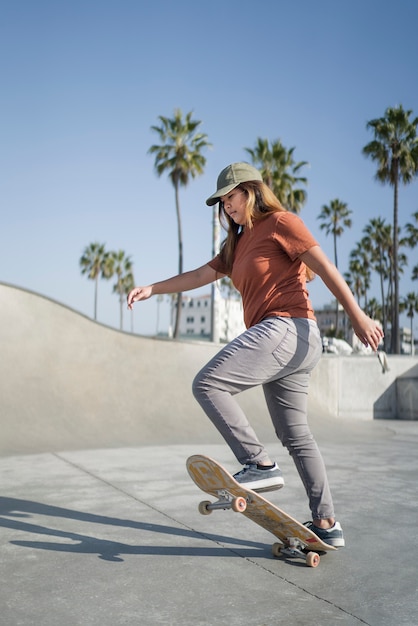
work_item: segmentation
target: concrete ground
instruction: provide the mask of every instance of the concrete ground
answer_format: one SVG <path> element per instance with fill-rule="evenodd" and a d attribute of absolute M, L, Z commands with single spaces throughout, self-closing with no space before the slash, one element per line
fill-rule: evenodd
<path fill-rule="evenodd" d="M 367 624 L 373 626 L 415 626 L 418 622 L 417 525 L 418 423 L 341 423 L 318 424 L 319 440 L 328 468 L 339 518 L 344 526 L 347 547 L 322 556 L 318 569 L 307 568 L 302 561 L 275 559 L 270 552 L 273 537 L 238 513 L 217 510 L 210 516 L 201 516 L 196 508 L 203 495 L 186 474 L 185 459 L 193 453 L 209 454 L 233 470 L 237 467 L 224 444 L 156 446 L 59 452 L 3 457 L 0 461 L 1 482 L 0 519 L 2 543 L 0 583 L 1 625 L 22 626 L 210 625 L 216 624 L 264 626 L 317 624 L 323 626 Z M 306 498 L 290 458 L 276 442 L 269 447 L 282 466 L 287 481 L 284 490 L 270 494 L 271 500 L 302 521 L 308 519 Z"/>
<path fill-rule="evenodd" d="M 313 381 L 316 401 L 310 403 L 310 422 L 326 461 L 338 517 L 344 528 L 347 547 L 323 556 L 318 569 L 307 568 L 302 561 L 274 558 L 270 552 L 274 537 L 236 512 L 218 511 L 203 517 L 197 511 L 199 500 L 208 498 L 191 481 L 184 466 L 188 456 L 198 453 L 211 455 L 232 471 L 238 469 L 233 457 L 191 396 L 190 387 L 195 371 L 218 349 L 212 345 L 157 341 L 115 332 L 40 296 L 10 286 L 0 285 L 0 487 L 0 626 L 226 625 L 231 626 L 320 625 L 416 626 L 418 622 L 418 422 L 394 420 L 344 420 L 323 413 L 329 388 L 326 379 Z M 286 487 L 269 495 L 272 501 L 301 521 L 309 519 L 306 496 L 289 455 L 274 438 L 260 390 L 243 395 L 242 405 L 286 477 Z"/>

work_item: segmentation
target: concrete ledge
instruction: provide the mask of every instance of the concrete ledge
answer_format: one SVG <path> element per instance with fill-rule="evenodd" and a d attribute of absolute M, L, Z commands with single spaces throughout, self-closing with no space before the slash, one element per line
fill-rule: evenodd
<path fill-rule="evenodd" d="M 389 370 L 384 372 L 376 355 L 364 356 L 340 356 L 324 354 L 320 362 L 312 374 L 310 397 L 315 406 L 328 414 L 339 418 L 360 419 L 417 419 L 412 417 L 405 418 L 405 405 L 402 400 L 406 398 L 405 385 L 409 380 L 409 387 L 408 404 L 414 403 L 418 407 L 418 375 L 417 371 L 418 358 L 405 356 L 387 356 Z M 397 391 L 398 382 L 404 391 Z M 397 381 L 400 376 L 406 382 L 404 383 Z M 413 400 L 411 393 L 415 394 Z"/>
<path fill-rule="evenodd" d="M 416 365 L 396 380 L 396 392 L 397 404 L 398 418 L 406 420 L 418 420 L 418 365 Z"/>

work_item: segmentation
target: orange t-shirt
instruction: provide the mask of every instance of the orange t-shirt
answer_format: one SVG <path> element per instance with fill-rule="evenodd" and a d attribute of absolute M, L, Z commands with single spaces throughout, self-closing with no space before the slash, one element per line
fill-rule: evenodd
<path fill-rule="evenodd" d="M 262 219 L 255 221 L 252 229 L 244 229 L 239 236 L 232 269 L 230 276 L 235 287 L 240 293 L 242 297 L 245 324 L 248 328 L 268 317 L 278 316 L 316 319 L 306 288 L 306 267 L 299 259 L 300 255 L 318 244 L 303 222 L 297 215 L 287 211 L 272 213 Z M 221 274 L 227 274 L 219 255 L 209 262 L 210 266 Z"/>

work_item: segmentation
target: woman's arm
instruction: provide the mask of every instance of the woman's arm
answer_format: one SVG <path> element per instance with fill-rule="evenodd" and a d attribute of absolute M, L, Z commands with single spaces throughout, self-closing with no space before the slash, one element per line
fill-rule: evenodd
<path fill-rule="evenodd" d="M 300 256 L 300 258 L 308 267 L 320 277 L 328 288 L 344 308 L 351 321 L 354 331 L 365 346 L 371 346 L 375 352 L 383 336 L 383 332 L 376 322 L 367 316 L 359 306 L 346 282 L 335 265 L 331 262 L 319 246 L 314 246 Z"/>
<path fill-rule="evenodd" d="M 166 280 L 152 284 L 148 286 L 136 287 L 127 295 L 128 308 L 132 309 L 135 302 L 147 299 L 153 295 L 175 293 L 192 290 L 215 281 L 224 276 L 217 272 L 207 264 L 196 269 L 173 277 Z"/>

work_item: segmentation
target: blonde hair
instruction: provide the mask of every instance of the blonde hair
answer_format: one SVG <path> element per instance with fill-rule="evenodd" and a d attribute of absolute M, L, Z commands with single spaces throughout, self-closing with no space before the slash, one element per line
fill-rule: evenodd
<path fill-rule="evenodd" d="M 258 181 L 249 181 L 238 184 L 237 189 L 242 191 L 247 195 L 245 214 L 246 219 L 245 228 L 251 230 L 255 221 L 266 218 L 269 214 L 277 212 L 283 212 L 287 210 L 283 206 L 270 188 L 264 182 Z M 242 227 L 241 225 L 236 224 L 232 218 L 225 212 L 222 201 L 219 204 L 219 220 L 227 232 L 227 236 L 222 244 L 220 252 L 220 256 L 227 269 L 228 274 L 231 272 L 234 258 L 235 250 Z M 308 281 L 313 279 L 314 273 L 309 268 L 305 266 L 307 279 Z"/>

